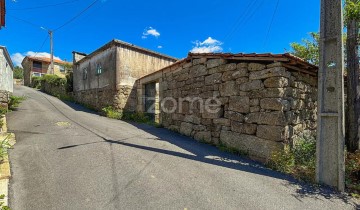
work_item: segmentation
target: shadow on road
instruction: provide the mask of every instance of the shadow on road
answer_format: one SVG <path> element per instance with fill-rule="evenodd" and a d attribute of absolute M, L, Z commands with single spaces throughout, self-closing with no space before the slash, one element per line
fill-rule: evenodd
<path fill-rule="evenodd" d="M 246 172 L 283 180 L 287 183 L 283 183 L 286 187 L 297 188 L 296 192 L 292 196 L 301 201 L 302 198 L 309 197 L 316 199 L 339 199 L 346 203 L 353 203 L 353 200 L 345 194 L 337 192 L 336 190 L 326 187 L 313 185 L 299 181 L 292 177 L 269 169 L 260 163 L 254 161 L 247 158 L 220 151 L 219 149 L 213 146 L 198 142 L 190 138 L 163 128 L 156 128 L 148 125 L 129 122 L 128 123 L 156 137 L 148 140 L 165 141 L 191 153 L 189 154 L 163 149 L 141 145 L 126 142 L 127 139 L 122 139 L 118 140 L 110 139 L 100 136 L 104 141 L 73 145 L 69 145 L 64 147 L 58 148 L 59 150 L 68 149 L 80 146 L 85 146 L 91 144 L 105 143 L 122 145 L 128 147 L 169 155 L 223 167 Z M 70 107 L 75 110 L 95 114 L 99 114 L 80 105 L 68 102 L 64 102 Z M 360 210 L 360 205 L 356 205 L 355 208 Z"/>

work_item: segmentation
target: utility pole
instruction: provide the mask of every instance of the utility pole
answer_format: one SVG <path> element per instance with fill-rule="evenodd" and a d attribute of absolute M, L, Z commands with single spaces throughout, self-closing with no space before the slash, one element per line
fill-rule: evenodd
<path fill-rule="evenodd" d="M 53 31 L 51 30 L 48 31 L 50 38 L 50 50 L 51 58 L 50 56 L 51 64 L 51 70 L 50 74 L 54 74 L 54 56 L 53 41 Z"/>
<path fill-rule="evenodd" d="M 345 185 L 345 167 L 344 148 L 345 142 L 344 105 L 344 46 L 342 37 L 343 25 L 343 15 L 342 0 L 321 0 L 321 16 L 320 39 L 320 62 L 318 78 L 318 115 L 317 138 L 317 156 L 316 179 L 318 183 L 324 184 L 335 187 L 340 191 L 344 191 Z"/>

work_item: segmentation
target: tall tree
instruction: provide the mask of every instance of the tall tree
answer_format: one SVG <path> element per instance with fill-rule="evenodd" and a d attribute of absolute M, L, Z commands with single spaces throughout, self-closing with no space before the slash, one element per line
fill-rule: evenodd
<path fill-rule="evenodd" d="M 18 66 L 17 65 L 14 69 L 13 73 L 13 77 L 16 79 L 23 79 L 23 68 L 22 68 Z"/>
<path fill-rule="evenodd" d="M 319 33 L 315 32 L 310 32 L 311 39 L 304 39 L 303 38 L 302 43 L 298 43 L 294 42 L 289 45 L 293 48 L 292 49 L 291 53 L 298 57 L 302 58 L 312 64 L 317 65 L 319 64 Z"/>
<path fill-rule="evenodd" d="M 359 53 L 358 49 L 359 41 L 359 31 L 360 9 L 360 0 L 346 0 L 345 11 L 345 18 L 347 30 L 346 48 L 347 64 L 347 101 L 346 124 L 346 135 L 345 139 L 347 148 L 349 152 L 354 152 L 359 149 L 359 135 L 358 135 L 360 111 L 360 94 L 358 89 L 359 85 Z"/>

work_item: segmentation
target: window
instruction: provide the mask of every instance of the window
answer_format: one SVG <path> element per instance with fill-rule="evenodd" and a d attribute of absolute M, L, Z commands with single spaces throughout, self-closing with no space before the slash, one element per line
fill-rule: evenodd
<path fill-rule="evenodd" d="M 65 66 L 59 65 L 59 68 L 60 72 L 64 73 L 65 71 Z"/>
<path fill-rule="evenodd" d="M 42 63 L 37 61 L 33 61 L 33 68 L 40 68 L 41 70 L 42 66 Z"/>
<path fill-rule="evenodd" d="M 83 71 L 83 80 L 86 80 L 87 78 L 87 73 L 88 75 L 87 68 L 84 68 Z"/>
<path fill-rule="evenodd" d="M 33 61 L 32 71 L 41 73 L 42 71 L 42 63 L 37 61 Z"/>
<path fill-rule="evenodd" d="M 102 73 L 102 67 L 100 63 L 98 63 L 97 66 L 96 70 L 96 74 L 99 75 Z"/>

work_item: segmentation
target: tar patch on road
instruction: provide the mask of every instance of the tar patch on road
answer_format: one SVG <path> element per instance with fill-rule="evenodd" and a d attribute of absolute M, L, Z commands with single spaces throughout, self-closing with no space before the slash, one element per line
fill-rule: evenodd
<path fill-rule="evenodd" d="M 62 127 L 69 127 L 71 124 L 68 122 L 57 122 L 56 125 Z"/>

